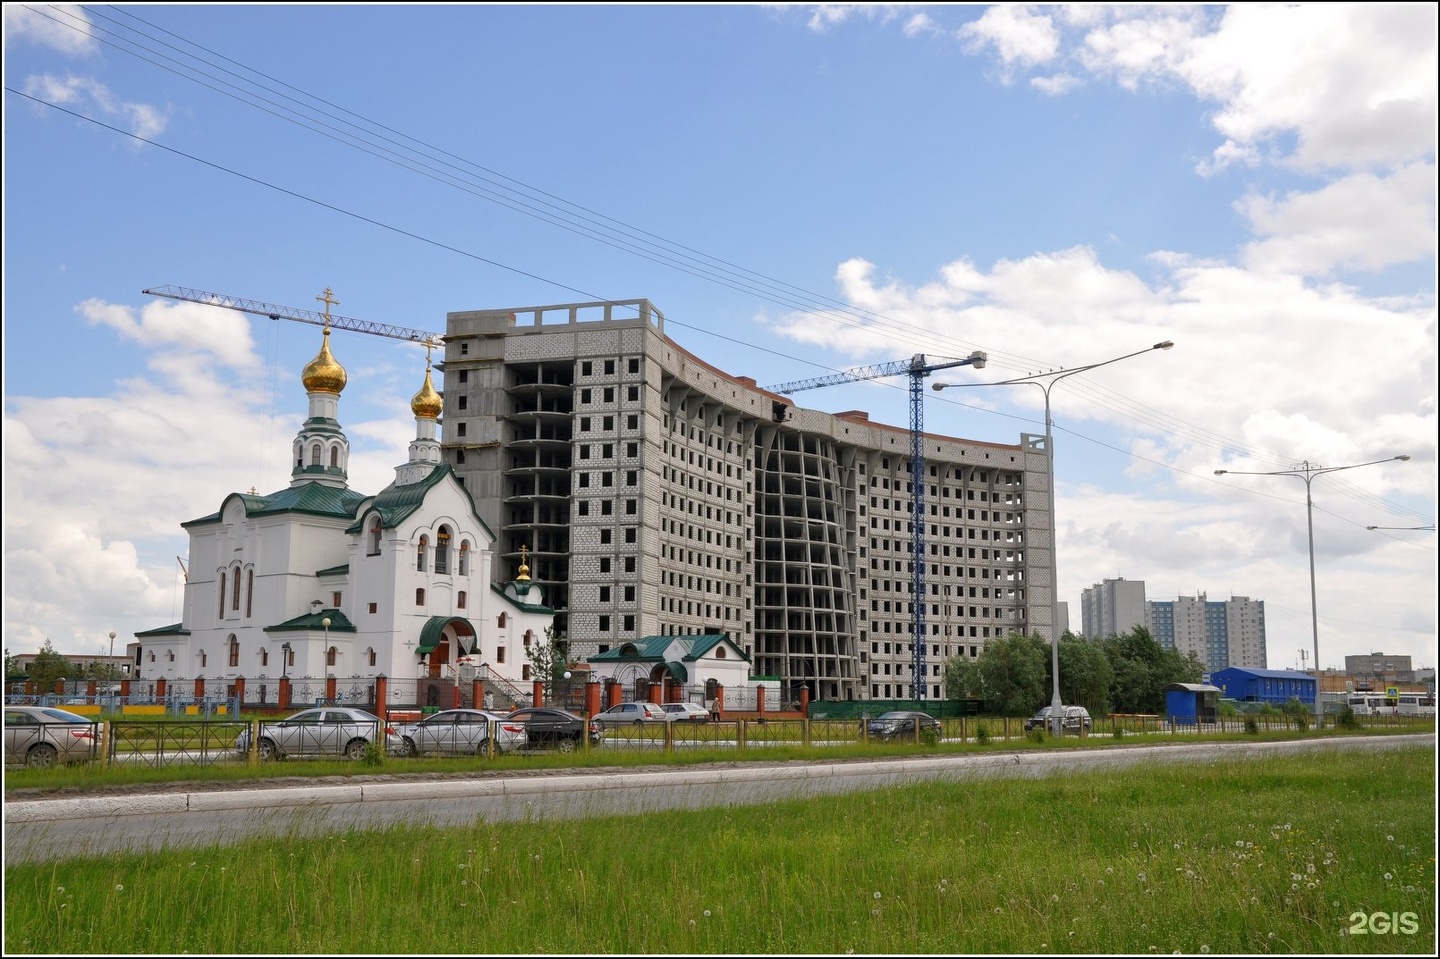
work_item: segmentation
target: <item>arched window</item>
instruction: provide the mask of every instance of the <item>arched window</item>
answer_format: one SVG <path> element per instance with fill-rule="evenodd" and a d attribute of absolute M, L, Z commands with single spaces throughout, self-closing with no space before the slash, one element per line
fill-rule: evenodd
<path fill-rule="evenodd" d="M 254 582 L 254 570 L 247 570 L 246 601 L 245 617 L 248 618 L 252 617 Z"/>
<path fill-rule="evenodd" d="M 467 601 L 467 592 L 462 590 L 457 592 L 457 609 L 465 609 Z"/>
<path fill-rule="evenodd" d="M 722 645 L 716 647 L 715 656 L 718 659 L 722 659 L 726 658 L 726 648 Z"/>
<path fill-rule="evenodd" d="M 333 468 L 339 465 L 339 446 L 332 446 L 330 453 L 330 466 Z"/>
<path fill-rule="evenodd" d="M 422 534 L 419 540 L 417 549 L 416 570 L 422 572 L 426 571 L 426 560 L 428 545 L 428 537 Z"/>
<path fill-rule="evenodd" d="M 372 648 L 370 648 L 368 657 L 370 666 L 373 667 L 377 665 L 377 652 Z"/>
<path fill-rule="evenodd" d="M 317 467 L 321 465 L 321 445 L 317 443 L 312 446 L 311 457 L 311 465 Z"/>
<path fill-rule="evenodd" d="M 241 584 L 240 569 L 237 564 L 233 571 L 232 582 L 232 610 L 238 612 L 240 606 Z"/>
<path fill-rule="evenodd" d="M 458 572 L 460 576 L 469 576 L 469 559 L 470 545 L 468 540 L 462 542 L 459 549 Z"/>
<path fill-rule="evenodd" d="M 376 516 L 372 520 L 370 527 L 369 552 L 370 555 L 378 555 L 381 551 L 380 546 L 382 529 L 380 517 Z"/>
<path fill-rule="evenodd" d="M 338 652 L 336 646 L 332 646 L 327 649 L 326 656 L 326 665 L 332 667 L 336 665 L 337 655 Z"/>
<path fill-rule="evenodd" d="M 238 639 L 232 636 L 229 641 L 229 666 L 236 669 L 239 665 L 240 649 Z"/>
<path fill-rule="evenodd" d="M 416 588 L 416 606 L 425 606 L 425 592 L 424 588 Z"/>
<path fill-rule="evenodd" d="M 262 667 L 268 666 L 268 650 L 262 648 L 260 651 L 261 663 Z"/>
<path fill-rule="evenodd" d="M 217 617 L 223 618 L 224 614 L 224 605 L 226 592 L 227 574 L 223 571 L 219 573 L 218 588 L 218 600 Z"/>
<path fill-rule="evenodd" d="M 441 526 L 437 532 L 434 563 L 434 571 L 438 574 L 449 574 L 449 553 L 451 534 L 448 526 Z"/>
<path fill-rule="evenodd" d="M 207 663 L 207 657 L 206 653 L 202 649 L 199 653 L 200 666 L 202 669 L 206 667 Z"/>
<path fill-rule="evenodd" d="M 506 627 L 507 623 L 507 613 L 502 611 L 499 615 L 497 621 L 497 626 L 502 629 Z"/>

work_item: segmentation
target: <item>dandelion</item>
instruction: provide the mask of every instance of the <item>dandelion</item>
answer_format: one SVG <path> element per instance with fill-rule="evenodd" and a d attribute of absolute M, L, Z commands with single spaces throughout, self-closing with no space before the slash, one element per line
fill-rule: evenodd
<path fill-rule="evenodd" d="M 1391 873 L 1387 872 L 1384 875 L 1384 879 L 1389 882 L 1393 877 Z"/>
<path fill-rule="evenodd" d="M 882 893 L 879 891 L 875 891 L 873 894 L 873 898 L 876 900 L 880 900 L 882 897 Z"/>
<path fill-rule="evenodd" d="M 693 919 L 689 919 L 688 923 L 690 927 L 695 927 L 697 922 Z"/>
<path fill-rule="evenodd" d="M 1142 883 L 1147 881 L 1147 877 L 1144 872 L 1140 872 L 1137 876 L 1138 881 Z"/>
<path fill-rule="evenodd" d="M 1387 835 L 1387 838 L 1386 836 L 1387 841 L 1393 842 L 1394 840 L 1394 836 L 1392 835 Z"/>
<path fill-rule="evenodd" d="M 64 894 L 66 888 L 60 885 L 56 890 L 58 894 Z"/>
<path fill-rule="evenodd" d="M 1312 862 L 1307 865 L 1307 873 L 1312 874 L 1316 872 L 1316 867 Z"/>
<path fill-rule="evenodd" d="M 1202 944 L 1199 951 L 1203 954 L 1209 953 L 1210 949 L 1209 945 Z"/>
<path fill-rule="evenodd" d="M 1113 867 L 1111 867 L 1107 866 L 1105 871 L 1106 871 L 1106 875 L 1113 874 Z"/>
<path fill-rule="evenodd" d="M 1053 894 L 1050 896 L 1050 900 L 1051 904 L 1059 902 L 1059 898 L 1058 894 Z"/>
<path fill-rule="evenodd" d="M 994 910 L 995 914 L 999 915 L 1000 913 L 1001 915 L 1003 911 L 1001 907 L 997 906 Z"/>
<path fill-rule="evenodd" d="M 124 885 L 116 883 L 115 887 L 115 891 L 120 892 L 124 892 Z"/>
<path fill-rule="evenodd" d="M 707 909 L 703 911 L 703 916 L 707 918 L 711 916 L 711 910 Z"/>

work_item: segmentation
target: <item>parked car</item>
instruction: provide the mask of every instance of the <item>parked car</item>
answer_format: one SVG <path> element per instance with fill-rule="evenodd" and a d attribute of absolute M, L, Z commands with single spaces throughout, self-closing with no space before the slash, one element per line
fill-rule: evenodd
<path fill-rule="evenodd" d="M 526 746 L 533 748 L 552 746 L 563 752 L 573 751 L 582 741 L 588 730 L 589 741 L 592 745 L 600 743 L 603 738 L 603 732 L 599 724 L 563 709 L 547 707 L 525 707 L 511 712 L 505 717 L 507 721 L 523 723 L 526 736 Z"/>
<path fill-rule="evenodd" d="M 98 727 L 91 719 L 60 709 L 48 707 L 6 706 L 4 712 L 5 764 L 35 768 L 49 768 L 58 763 L 76 763 L 95 759 L 99 742 Z"/>
<path fill-rule="evenodd" d="M 362 759 L 370 742 L 383 730 L 387 752 L 400 754 L 405 751 L 404 742 L 392 727 L 373 714 L 357 708 L 327 706 L 303 710 L 283 720 L 260 723 L 258 749 L 261 760 L 269 760 L 273 758 L 342 756 L 355 760 Z M 237 738 L 235 747 L 238 752 L 249 752 L 251 731 L 247 728 Z"/>
<path fill-rule="evenodd" d="M 918 727 L 921 733 L 931 729 L 938 737 L 942 728 L 939 721 L 925 713 L 917 711 L 889 711 L 868 722 L 867 729 L 868 736 L 873 739 L 914 738 Z"/>
<path fill-rule="evenodd" d="M 397 727 L 396 732 L 403 742 L 405 754 L 412 756 L 435 754 L 442 755 L 486 755 L 489 751 L 489 741 L 492 730 L 495 734 L 495 750 L 501 754 L 516 746 L 525 744 L 526 736 L 523 724 L 507 720 L 503 714 L 476 709 L 464 708 L 440 711 L 424 718 L 418 722 Z"/>
<path fill-rule="evenodd" d="M 1092 729 L 1092 719 L 1086 708 L 1081 706 L 1062 706 L 1062 732 L 1078 732 L 1083 731 L 1087 733 Z M 1034 715 L 1025 721 L 1024 727 L 1026 731 L 1038 728 L 1050 731 L 1051 706 L 1045 706 Z"/>
<path fill-rule="evenodd" d="M 629 702 L 617 704 L 595 715 L 592 720 L 602 727 L 624 725 L 633 725 L 637 726 L 647 723 L 665 723 L 670 718 L 661 707 L 649 702 Z"/>
<path fill-rule="evenodd" d="M 662 708 L 670 721 L 688 721 L 696 723 L 704 723 L 709 721 L 710 716 L 704 707 L 698 704 L 686 702 L 663 703 Z"/>

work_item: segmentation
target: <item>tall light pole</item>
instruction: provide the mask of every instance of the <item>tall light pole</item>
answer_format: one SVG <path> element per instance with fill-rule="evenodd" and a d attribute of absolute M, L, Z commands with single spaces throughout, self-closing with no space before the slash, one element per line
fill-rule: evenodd
<path fill-rule="evenodd" d="M 1043 391 L 1045 406 L 1045 442 L 1049 483 L 1048 504 L 1051 532 L 1052 599 L 1051 603 L 1052 663 L 1052 699 L 1050 719 L 1052 734 L 1058 737 L 1063 734 L 1063 706 L 1060 692 L 1058 650 L 1060 635 L 1058 560 L 1058 527 L 1055 511 L 1055 473 L 1050 391 L 1057 382 L 1067 377 L 1089 371 L 1156 350 L 1170 350 L 1174 344 L 1167 339 L 1148 348 L 1103 361 L 1074 368 L 1057 370 L 988 383 L 933 383 L 931 388 L 937 391 L 952 387 L 994 386 L 1025 384 L 1037 386 Z"/>
<path fill-rule="evenodd" d="M 1299 465 L 1290 469 L 1273 471 L 1243 471 L 1218 469 L 1214 471 L 1215 475 L 1294 476 L 1303 479 L 1306 489 L 1307 531 L 1312 618 L 1312 636 L 1316 683 L 1315 706 L 1316 728 L 1321 728 L 1323 721 L 1323 706 L 1320 691 L 1321 666 L 1318 644 L 1318 617 L 1313 536 L 1313 503 L 1311 491 L 1313 481 L 1316 477 L 1330 473 L 1395 461 L 1407 461 L 1411 458 L 1407 453 L 1383 459 L 1337 467 L 1324 467 L 1304 461 Z"/>
<path fill-rule="evenodd" d="M 1430 525 L 1406 527 L 1376 526 L 1372 525 L 1365 528 L 1369 531 L 1382 530 L 1426 530 L 1433 531 L 1437 528 L 1432 524 Z"/>

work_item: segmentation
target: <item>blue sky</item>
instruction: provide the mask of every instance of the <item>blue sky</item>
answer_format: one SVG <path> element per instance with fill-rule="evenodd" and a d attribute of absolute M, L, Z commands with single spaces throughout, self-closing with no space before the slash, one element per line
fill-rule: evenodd
<path fill-rule="evenodd" d="M 976 383 L 1107 360 L 1170 338 L 1176 348 L 1135 357 L 1054 387 L 1061 594 L 1078 629 L 1080 590 L 1107 577 L 1145 580 L 1148 598 L 1265 599 L 1271 666 L 1290 667 L 1312 646 L 1304 484 L 1293 477 L 1215 477 L 1214 469 L 1261 471 L 1411 457 L 1315 480 L 1315 551 L 1322 664 L 1378 649 L 1436 665 L 1434 531 L 1365 529 L 1435 524 L 1436 8 L 1427 4 L 1204 7 L 775 5 L 673 6 L 5 6 L 4 629 L 9 649 L 94 653 L 119 635 L 179 621 L 180 523 L 215 510 L 228 491 L 287 485 L 289 444 L 306 411 L 297 374 L 319 346 L 316 329 L 142 294 L 169 283 L 310 310 L 328 286 L 346 316 L 442 333 L 447 311 L 645 297 L 666 314 L 669 335 L 722 370 L 767 385 L 911 357 L 990 353 L 990 367 L 942 377 Z M 388 482 L 415 430 L 406 403 L 423 376 L 424 352 L 387 338 L 338 333 L 333 348 L 351 375 L 339 415 L 355 449 L 351 485 L 372 493 Z M 998 387 L 926 393 L 928 431 L 1006 444 L 1044 430 L 1041 390 Z M 902 378 L 798 392 L 797 404 L 908 424 Z"/>

